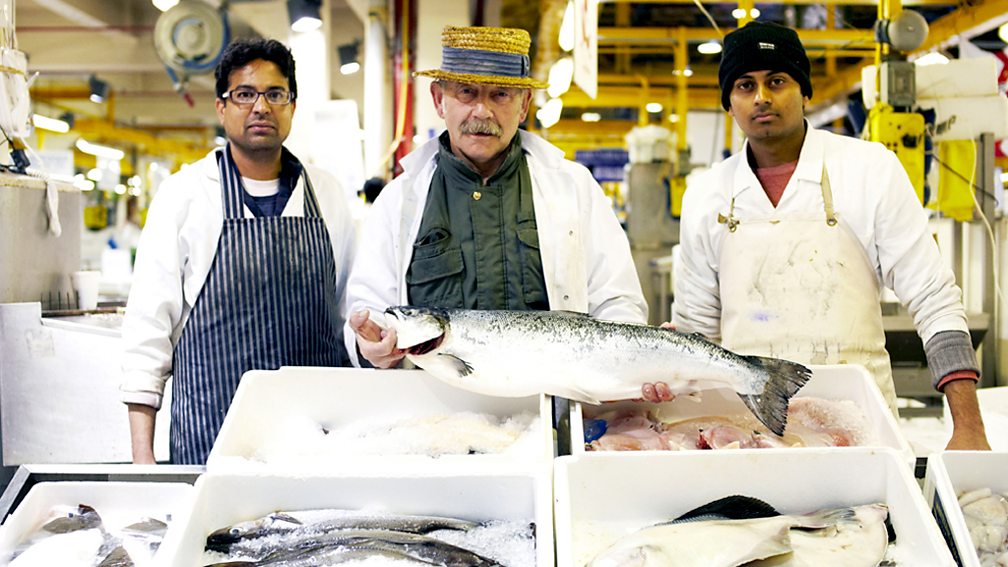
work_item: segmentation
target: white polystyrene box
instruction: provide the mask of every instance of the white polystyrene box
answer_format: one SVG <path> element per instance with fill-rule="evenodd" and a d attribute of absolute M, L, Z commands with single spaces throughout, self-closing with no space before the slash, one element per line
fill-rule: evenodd
<path fill-rule="evenodd" d="M 958 502 L 958 494 L 988 487 L 998 494 L 1008 494 L 1008 452 L 964 451 L 946 451 L 932 454 L 928 458 L 924 489 L 924 495 L 952 553 L 962 567 L 980 567 L 980 562 L 966 525 L 964 516 Z"/>
<path fill-rule="evenodd" d="M 832 400 L 851 400 L 863 411 L 876 442 L 874 446 L 891 448 L 899 452 L 906 463 L 911 466 L 915 461 L 913 451 L 901 432 L 894 416 L 885 402 L 873 378 L 864 367 L 856 365 L 810 365 L 814 376 L 797 392 L 796 397 L 809 396 Z M 722 388 L 703 392 L 699 402 L 683 397 L 660 404 L 647 404 L 659 417 L 681 419 L 714 415 L 747 414 L 749 410 L 734 391 Z M 583 417 L 592 418 L 599 413 L 618 406 L 607 405 L 597 406 L 577 403 L 572 405 L 570 424 L 572 454 L 585 454 Z M 849 447 L 837 447 L 830 450 L 844 450 L 855 449 Z M 767 449 L 738 449 L 742 451 L 763 451 Z M 619 402 L 619 404 L 639 404 L 644 402 Z"/>
<path fill-rule="evenodd" d="M 193 486 L 185 483 L 163 482 L 138 482 L 61 481 L 57 482 L 41 482 L 34 485 L 0 528 L 0 564 L 4 564 L 19 544 L 52 518 L 51 514 L 56 507 L 75 507 L 81 504 L 91 506 L 98 513 L 107 529 L 114 531 L 148 517 L 160 519 L 170 518 L 169 526 L 175 523 L 185 524 L 185 514 L 189 508 L 189 499 L 193 493 Z"/>
<path fill-rule="evenodd" d="M 535 466 L 551 462 L 553 457 L 552 400 L 546 396 L 506 398 L 483 395 L 456 388 L 423 371 L 327 368 L 285 367 L 275 371 L 250 371 L 243 376 L 207 461 L 207 471 L 271 469 L 287 468 L 299 473 L 311 469 L 325 470 L 380 466 L 382 462 L 394 457 L 402 467 L 450 466 L 481 466 L 520 460 Z M 331 429 L 364 420 L 392 420 L 451 414 L 458 412 L 482 413 L 504 418 L 524 413 L 537 414 L 539 423 L 530 447 L 512 454 L 443 455 L 435 458 L 425 455 L 322 456 L 301 462 L 296 459 L 280 464 L 250 460 L 270 432 L 287 419 L 295 418 L 316 421 Z"/>
<path fill-rule="evenodd" d="M 537 567 L 551 567 L 554 563 L 551 478 L 549 469 L 543 468 L 536 472 L 503 466 L 497 472 L 461 473 L 428 471 L 410 474 L 390 469 L 383 473 L 334 476 L 283 476 L 207 473 L 197 481 L 186 525 L 172 524 L 158 555 L 158 567 L 190 567 L 201 564 L 207 535 L 220 528 L 245 520 L 250 520 L 281 510 L 334 509 L 356 510 L 361 509 L 391 513 L 446 516 L 474 521 L 511 520 L 535 522 Z"/>
<path fill-rule="evenodd" d="M 764 500 L 782 513 L 807 513 L 822 509 L 884 502 L 888 507 L 902 564 L 922 567 L 955 565 L 913 477 L 898 453 L 885 448 L 846 451 L 766 449 L 762 452 L 656 452 L 621 455 L 605 453 L 560 457 L 554 467 L 555 529 L 557 567 L 580 567 L 625 533 L 671 519 L 704 504 L 731 495 L 746 495 Z M 600 525 L 612 528 L 600 531 Z"/>

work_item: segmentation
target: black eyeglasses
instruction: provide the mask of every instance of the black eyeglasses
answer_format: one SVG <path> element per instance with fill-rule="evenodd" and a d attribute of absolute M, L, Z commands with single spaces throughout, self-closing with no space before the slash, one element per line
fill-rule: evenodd
<path fill-rule="evenodd" d="M 288 105 L 294 98 L 294 94 L 287 90 L 279 88 L 272 88 L 265 91 L 258 91 L 252 88 L 246 87 L 239 87 L 223 94 L 221 98 L 226 100 L 228 99 L 241 106 L 247 106 L 255 104 L 260 96 L 264 96 L 265 100 L 271 105 Z"/>

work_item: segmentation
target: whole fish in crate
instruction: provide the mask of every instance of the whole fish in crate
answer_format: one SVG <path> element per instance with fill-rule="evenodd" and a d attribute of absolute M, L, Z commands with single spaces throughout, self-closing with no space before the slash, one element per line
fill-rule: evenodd
<path fill-rule="evenodd" d="M 405 349 L 409 360 L 438 378 L 467 390 L 496 396 L 519 397 L 545 393 L 594 404 L 604 401 L 639 398 L 643 383 L 665 381 L 673 394 L 687 394 L 718 387 L 731 387 L 755 416 L 775 434 L 783 435 L 790 398 L 809 380 L 812 371 L 801 364 L 773 358 L 739 355 L 714 344 L 698 334 L 687 334 L 659 327 L 603 321 L 578 313 L 551 311 L 517 311 L 461 310 L 400 306 L 387 308 L 387 324 L 397 332 L 397 348 Z"/>

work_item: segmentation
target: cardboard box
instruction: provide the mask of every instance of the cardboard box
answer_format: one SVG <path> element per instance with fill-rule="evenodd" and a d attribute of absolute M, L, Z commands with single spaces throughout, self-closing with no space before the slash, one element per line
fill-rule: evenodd
<path fill-rule="evenodd" d="M 163 482 L 119 482 L 61 481 L 57 482 L 42 482 L 33 486 L 19 505 L 0 528 L 0 564 L 5 564 L 19 544 L 53 518 L 52 513 L 56 507 L 76 507 L 80 504 L 91 506 L 99 514 L 106 529 L 113 532 L 148 517 L 160 519 L 171 518 L 169 525 L 176 523 L 185 524 L 185 514 L 189 507 L 189 499 L 193 493 L 193 486 L 185 483 Z M 138 567 L 145 565 L 138 556 Z"/>
<path fill-rule="evenodd" d="M 251 371 L 243 376 L 207 462 L 207 471 L 240 470 L 289 470 L 298 475 L 308 470 L 331 471 L 335 469 L 369 468 L 376 461 L 380 462 L 395 458 L 399 467 L 421 468 L 431 466 L 495 466 L 502 463 L 523 462 L 534 468 L 551 462 L 554 455 L 551 398 L 544 396 L 513 398 L 492 397 L 455 388 L 422 371 L 288 367 L 275 371 Z M 506 418 L 524 413 L 540 416 L 532 441 L 513 452 L 496 454 L 444 455 L 434 458 L 427 455 L 343 455 L 321 451 L 313 455 L 292 456 L 281 463 L 251 460 L 266 439 L 274 438 L 282 424 L 297 420 L 319 424 L 331 430 L 354 424 L 395 421 L 428 416 L 451 415 L 461 412 L 481 413 Z"/>
<path fill-rule="evenodd" d="M 515 520 L 536 522 L 536 564 L 540 567 L 551 567 L 553 563 L 552 516 L 552 494 L 549 471 L 544 469 L 536 474 L 515 470 L 481 474 L 423 473 L 407 475 L 399 471 L 379 471 L 335 477 L 310 476 L 306 477 L 247 475 L 208 473 L 198 480 L 191 510 L 186 525 L 173 525 L 159 554 L 159 565 L 163 567 L 190 567 L 202 564 L 206 536 L 212 532 L 240 521 L 255 519 L 275 511 L 317 509 L 379 510 L 390 513 L 436 515 L 479 521 L 495 520 Z"/>
<path fill-rule="evenodd" d="M 915 459 L 912 449 L 900 431 L 897 421 L 885 402 L 873 379 L 863 367 L 852 365 L 811 365 L 813 376 L 795 397 L 809 396 L 832 400 L 852 400 L 864 413 L 869 427 L 878 443 L 874 446 L 891 448 L 899 452 L 908 466 L 913 466 Z M 663 418 L 676 420 L 715 415 L 749 414 L 749 410 L 734 391 L 722 388 L 704 391 L 699 402 L 683 397 L 660 404 L 644 403 Z M 643 404 L 629 401 L 597 406 L 579 403 L 573 404 L 570 422 L 572 455 L 585 454 L 583 417 L 591 418 L 603 411 L 629 404 Z M 767 449 L 740 449 L 744 451 L 763 451 Z M 836 450 L 847 450 L 852 448 L 832 448 Z"/>
<path fill-rule="evenodd" d="M 950 566 L 955 565 L 928 510 L 918 487 L 898 453 L 890 449 L 852 449 L 848 451 L 766 449 L 761 451 L 596 453 L 558 458 L 555 468 L 555 532 L 558 567 L 580 567 L 619 538 L 620 534 L 672 519 L 703 504 L 731 495 L 744 495 L 762 499 L 783 513 L 808 513 L 823 509 L 881 502 L 887 504 L 903 564 L 918 566 Z M 609 532 L 591 528 L 599 525 L 609 526 Z"/>
<path fill-rule="evenodd" d="M 995 493 L 1008 494 L 1008 452 L 962 451 L 946 451 L 933 454 L 928 457 L 924 488 L 924 496 L 951 551 L 958 563 L 964 567 L 980 567 L 980 562 L 966 525 L 964 516 L 958 502 L 958 494 L 989 487 Z"/>

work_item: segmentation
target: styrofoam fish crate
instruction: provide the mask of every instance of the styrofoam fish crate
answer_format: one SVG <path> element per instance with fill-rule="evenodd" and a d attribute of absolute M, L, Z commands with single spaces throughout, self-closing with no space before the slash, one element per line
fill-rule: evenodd
<path fill-rule="evenodd" d="M 958 502 L 957 494 L 987 487 L 1000 494 L 1008 494 L 1008 452 L 968 451 L 946 451 L 932 454 L 928 457 L 924 488 L 924 495 L 951 551 L 959 564 L 965 567 L 980 567 L 980 562 L 966 525 L 964 516 Z"/>
<path fill-rule="evenodd" d="M 888 448 L 856 448 L 842 452 L 809 448 L 802 451 L 778 449 L 744 452 L 740 451 L 599 453 L 560 457 L 554 466 L 555 530 L 557 567 L 580 567 L 619 538 L 615 531 L 593 534 L 586 538 L 584 528 L 593 524 L 615 525 L 630 531 L 673 519 L 699 506 L 733 494 L 760 498 L 785 514 L 802 514 L 824 509 L 882 502 L 888 506 L 903 566 L 951 566 L 955 565 L 915 481 L 899 454 Z"/>
<path fill-rule="evenodd" d="M 275 371 L 250 371 L 243 376 L 207 461 L 207 471 L 277 470 L 284 469 L 300 473 L 310 470 L 328 471 L 372 466 L 375 461 L 389 463 L 392 458 L 398 467 L 420 468 L 432 466 L 488 466 L 517 461 L 536 467 L 553 462 L 552 398 L 545 396 L 510 398 L 492 397 L 455 388 L 422 371 L 333 368 L 285 367 Z M 290 458 L 279 464 L 252 460 L 262 443 L 286 420 L 298 419 L 324 425 L 329 430 L 353 424 L 456 414 L 461 412 L 487 414 L 503 419 L 521 414 L 538 415 L 538 425 L 525 449 L 514 453 L 430 456 L 426 455 L 320 455 L 307 459 Z"/>
<path fill-rule="evenodd" d="M 877 443 L 872 446 L 892 448 L 900 453 L 907 464 L 912 467 L 915 462 L 914 452 L 904 437 L 894 416 L 885 402 L 873 378 L 864 367 L 855 365 L 810 365 L 814 375 L 798 393 L 795 397 L 814 397 L 832 400 L 851 400 L 864 412 L 868 426 Z M 751 413 L 733 390 L 720 388 L 703 391 L 699 402 L 685 397 L 658 404 L 627 401 L 616 404 L 642 404 L 653 409 L 661 418 L 678 420 L 699 417 Z M 585 454 L 583 417 L 592 418 L 602 412 L 620 406 L 611 404 L 595 405 L 576 403 L 571 406 L 570 424 L 572 455 Z M 745 451 L 764 451 L 767 449 L 739 449 Z M 832 450 L 847 450 L 851 448 L 837 447 Z"/>
<path fill-rule="evenodd" d="M 31 487 L 28 493 L 0 528 L 0 564 L 5 564 L 19 544 L 51 519 L 53 510 L 58 507 L 74 508 L 81 504 L 91 506 L 99 514 L 106 529 L 114 531 L 148 517 L 160 519 L 170 518 L 169 526 L 175 523 L 185 524 L 185 514 L 189 508 L 189 499 L 193 494 L 193 486 L 186 483 L 162 482 L 138 482 L 60 481 L 56 482 L 40 482 Z"/>
<path fill-rule="evenodd" d="M 241 521 L 252 520 L 279 510 L 337 509 L 378 511 L 394 514 L 437 515 L 477 521 L 502 520 L 535 522 L 536 562 L 537 567 L 551 567 L 554 563 L 551 478 L 549 469 L 544 468 L 536 473 L 516 469 L 472 474 L 428 471 L 408 475 L 389 471 L 338 476 L 309 476 L 305 477 L 207 473 L 197 481 L 191 509 L 184 525 L 173 523 L 158 555 L 158 567 L 190 567 L 201 564 L 207 535 L 214 531 Z"/>

